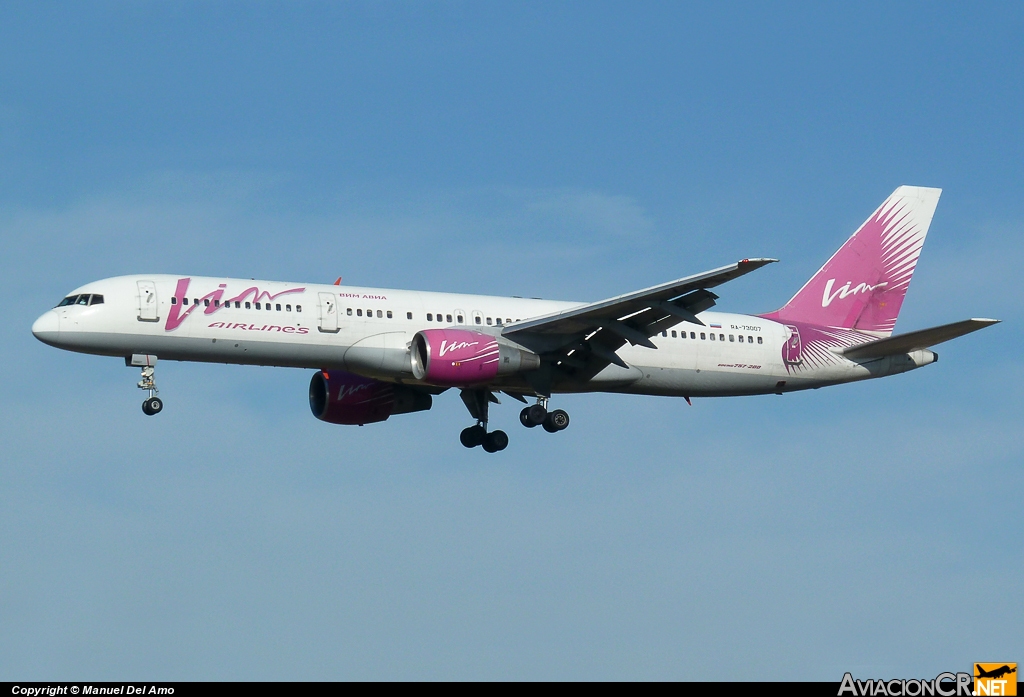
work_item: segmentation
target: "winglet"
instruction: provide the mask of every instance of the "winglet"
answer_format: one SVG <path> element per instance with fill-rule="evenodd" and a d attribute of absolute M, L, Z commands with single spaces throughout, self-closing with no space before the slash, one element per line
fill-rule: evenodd
<path fill-rule="evenodd" d="M 341 285 L 342 278 L 340 275 L 332 285 L 339 286 Z"/>

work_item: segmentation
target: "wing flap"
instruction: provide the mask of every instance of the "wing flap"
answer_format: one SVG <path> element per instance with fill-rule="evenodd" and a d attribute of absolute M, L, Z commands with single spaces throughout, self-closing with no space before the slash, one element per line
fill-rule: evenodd
<path fill-rule="evenodd" d="M 924 349 L 984 328 L 1000 321 L 995 319 L 973 318 L 967 320 L 898 335 L 864 343 L 843 349 L 839 352 L 845 357 L 854 360 L 876 358 L 896 354 L 908 353 L 915 350 Z"/>

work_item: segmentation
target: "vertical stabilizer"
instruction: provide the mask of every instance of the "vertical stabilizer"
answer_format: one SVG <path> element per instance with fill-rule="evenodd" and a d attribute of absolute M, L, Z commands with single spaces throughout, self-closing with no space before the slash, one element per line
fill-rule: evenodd
<path fill-rule="evenodd" d="M 765 317 L 783 322 L 798 322 L 860 330 L 886 336 L 892 333 L 941 193 L 941 189 L 906 186 L 900 186 L 798 292 L 784 307 Z"/>

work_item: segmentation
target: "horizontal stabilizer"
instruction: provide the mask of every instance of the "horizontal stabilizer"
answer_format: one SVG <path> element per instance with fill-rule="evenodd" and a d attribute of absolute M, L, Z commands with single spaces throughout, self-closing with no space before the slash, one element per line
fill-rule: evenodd
<path fill-rule="evenodd" d="M 842 356 L 854 360 L 883 357 L 889 355 L 908 353 L 915 350 L 927 348 L 981 329 L 999 322 L 1001 320 L 979 318 L 965 320 L 949 324 L 893 336 L 852 346 L 841 350 Z"/>

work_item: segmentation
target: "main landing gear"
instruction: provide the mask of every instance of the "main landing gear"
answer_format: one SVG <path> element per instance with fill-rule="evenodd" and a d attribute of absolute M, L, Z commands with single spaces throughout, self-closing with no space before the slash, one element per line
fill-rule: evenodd
<path fill-rule="evenodd" d="M 460 436 L 460 440 L 463 445 L 468 448 L 472 448 L 481 445 L 486 452 L 493 453 L 503 450 L 507 447 L 509 440 L 507 435 L 504 431 L 499 430 L 488 432 L 485 424 L 476 424 L 478 425 L 468 427 L 461 432 Z"/>
<path fill-rule="evenodd" d="M 520 412 L 520 420 L 523 425 L 529 428 L 541 426 L 549 433 L 554 433 L 566 429 L 570 422 L 569 415 L 563 410 L 559 409 L 549 412 L 547 410 L 547 398 L 540 397 L 537 404 L 526 407 Z"/>
<path fill-rule="evenodd" d="M 487 432 L 489 402 L 494 398 L 489 390 L 462 390 L 461 396 L 471 415 L 477 420 L 477 424 L 466 428 L 460 433 L 460 441 L 465 447 L 470 448 L 481 446 L 487 453 L 494 453 L 504 450 L 508 445 L 509 440 L 507 434 L 500 430 Z"/>
<path fill-rule="evenodd" d="M 485 451 L 490 453 L 499 452 L 507 447 L 509 439 L 506 433 L 500 430 L 487 432 L 489 402 L 498 402 L 489 390 L 475 390 L 463 389 L 461 396 L 471 416 L 477 420 L 476 425 L 468 427 L 461 432 L 460 441 L 467 448 L 482 446 Z M 548 398 L 541 396 L 536 404 L 524 408 L 520 414 L 520 422 L 529 429 L 541 425 L 548 433 L 555 433 L 568 427 L 570 420 L 569 415 L 564 410 L 558 409 L 548 412 Z"/>

